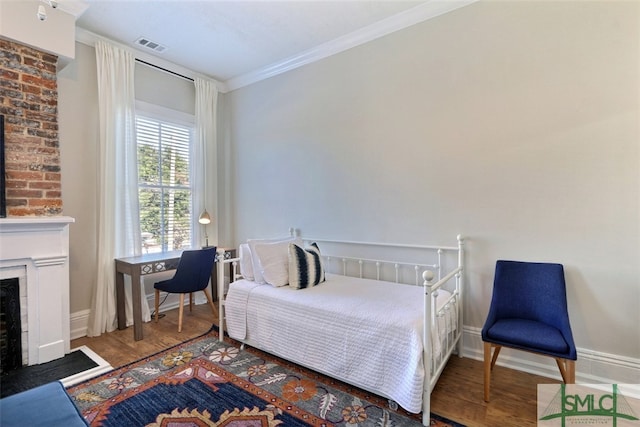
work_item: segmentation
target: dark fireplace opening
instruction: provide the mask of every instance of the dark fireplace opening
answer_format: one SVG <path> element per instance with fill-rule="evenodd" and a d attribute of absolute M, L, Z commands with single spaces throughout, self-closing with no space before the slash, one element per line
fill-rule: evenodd
<path fill-rule="evenodd" d="M 22 367 L 22 350 L 21 327 L 20 298 L 20 293 L 19 278 L 0 279 L 0 374 Z"/>

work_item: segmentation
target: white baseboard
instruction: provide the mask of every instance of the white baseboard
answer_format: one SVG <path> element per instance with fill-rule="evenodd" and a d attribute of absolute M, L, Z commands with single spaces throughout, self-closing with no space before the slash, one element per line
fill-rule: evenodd
<path fill-rule="evenodd" d="M 70 322 L 71 322 L 70 335 L 71 340 L 87 336 L 87 332 L 90 312 L 90 310 L 82 310 L 82 311 L 71 313 Z M 179 294 L 169 294 L 164 302 L 160 307 L 159 313 L 177 308 L 179 307 Z M 207 300 L 202 293 L 197 293 L 195 297 L 194 304 L 198 305 L 203 304 L 207 304 Z M 152 313 L 153 313 L 155 301 L 155 294 L 147 294 L 146 296 L 147 302 Z M 163 297 L 161 293 L 161 302 Z"/>
<path fill-rule="evenodd" d="M 581 348 L 577 348 L 578 358 L 576 365 L 576 382 L 586 384 L 598 383 L 609 384 L 640 384 L 640 359 L 600 352 Z M 556 363 L 552 358 L 534 355 L 530 353 L 503 348 L 497 361 L 498 365 L 558 380 L 562 380 Z M 483 343 L 481 337 L 481 328 L 465 326 L 463 330 L 463 356 L 482 361 L 484 356 Z"/>
<path fill-rule="evenodd" d="M 70 339 L 72 340 L 86 336 L 87 336 L 87 332 L 89 320 L 89 316 L 91 311 L 88 309 L 77 312 L 71 313 L 70 320 Z"/>

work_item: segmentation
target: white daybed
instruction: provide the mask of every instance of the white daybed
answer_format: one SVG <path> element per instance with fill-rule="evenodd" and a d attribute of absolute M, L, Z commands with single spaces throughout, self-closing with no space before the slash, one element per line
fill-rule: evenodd
<path fill-rule="evenodd" d="M 306 239 L 319 244 L 327 281 L 306 289 L 295 289 L 288 286 L 279 287 L 244 279 L 234 280 L 226 293 L 224 287 L 224 268 L 218 267 L 218 295 L 227 297 L 219 298 L 220 340 L 223 341 L 225 320 L 228 334 L 231 338 L 389 399 L 392 407 L 397 403 L 409 412 L 416 413 L 423 412 L 423 425 L 429 425 L 430 395 L 450 355 L 455 351 L 462 356 L 463 240 L 458 235 L 458 246 L 452 247 L 398 245 Z M 325 253 L 324 247 L 339 251 L 365 247 L 364 254 L 384 252 L 398 254 L 412 253 L 412 262 L 389 261 Z M 217 261 L 224 264 L 233 263 L 233 272 L 240 258 L 224 260 L 220 255 Z M 408 275 L 412 284 L 403 284 L 402 277 Z M 414 262 L 415 251 L 420 251 L 420 262 Z M 333 272 L 337 264 L 340 274 Z M 375 278 L 367 278 L 367 272 Z"/>

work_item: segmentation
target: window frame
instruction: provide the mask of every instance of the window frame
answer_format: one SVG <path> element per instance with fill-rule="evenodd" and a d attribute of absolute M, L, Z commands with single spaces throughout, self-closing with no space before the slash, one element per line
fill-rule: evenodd
<path fill-rule="evenodd" d="M 187 187 L 190 192 L 190 231 L 190 246 L 196 236 L 193 224 L 196 218 L 193 209 L 193 196 L 194 192 L 198 191 L 198 184 L 192 181 L 194 164 L 193 153 L 193 147 L 195 135 L 195 115 L 157 105 L 137 100 L 135 106 L 135 115 L 136 125 L 138 117 L 142 117 L 189 128 L 189 186 Z M 168 241 L 161 241 L 159 253 L 169 252 L 175 250 L 172 248 L 168 248 Z M 145 188 L 158 188 L 158 186 L 149 186 L 142 184 L 138 177 L 138 191 Z M 144 253 L 149 253 L 143 244 L 140 249 Z M 138 217 L 140 218 L 142 210 L 138 210 Z M 138 146 L 137 131 L 136 133 L 136 147 Z M 139 231 L 142 235 L 142 226 Z M 163 184 L 160 188 L 166 188 Z"/>

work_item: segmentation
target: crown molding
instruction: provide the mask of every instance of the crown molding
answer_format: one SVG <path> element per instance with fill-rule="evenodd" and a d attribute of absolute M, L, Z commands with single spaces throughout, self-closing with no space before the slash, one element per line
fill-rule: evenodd
<path fill-rule="evenodd" d="M 392 33 L 469 5 L 480 0 L 431 0 L 405 11 L 323 44 L 262 68 L 231 78 L 225 82 L 229 92 L 317 61 Z"/>
<path fill-rule="evenodd" d="M 218 89 L 222 93 L 229 92 L 295 69 L 320 60 L 366 43 L 392 33 L 442 15 L 474 3 L 480 0 L 429 0 L 424 3 L 348 34 L 269 65 L 232 78 L 223 83 L 209 76 L 202 75 L 179 65 L 95 34 L 80 27 L 76 27 L 76 41 L 94 47 L 96 40 L 106 40 L 134 53 L 135 57 L 167 70 L 192 78 L 197 77 L 214 80 Z"/>
<path fill-rule="evenodd" d="M 85 0 L 57 0 L 57 8 L 68 13 L 72 15 L 77 19 L 79 17 L 88 9 L 89 5 Z"/>

